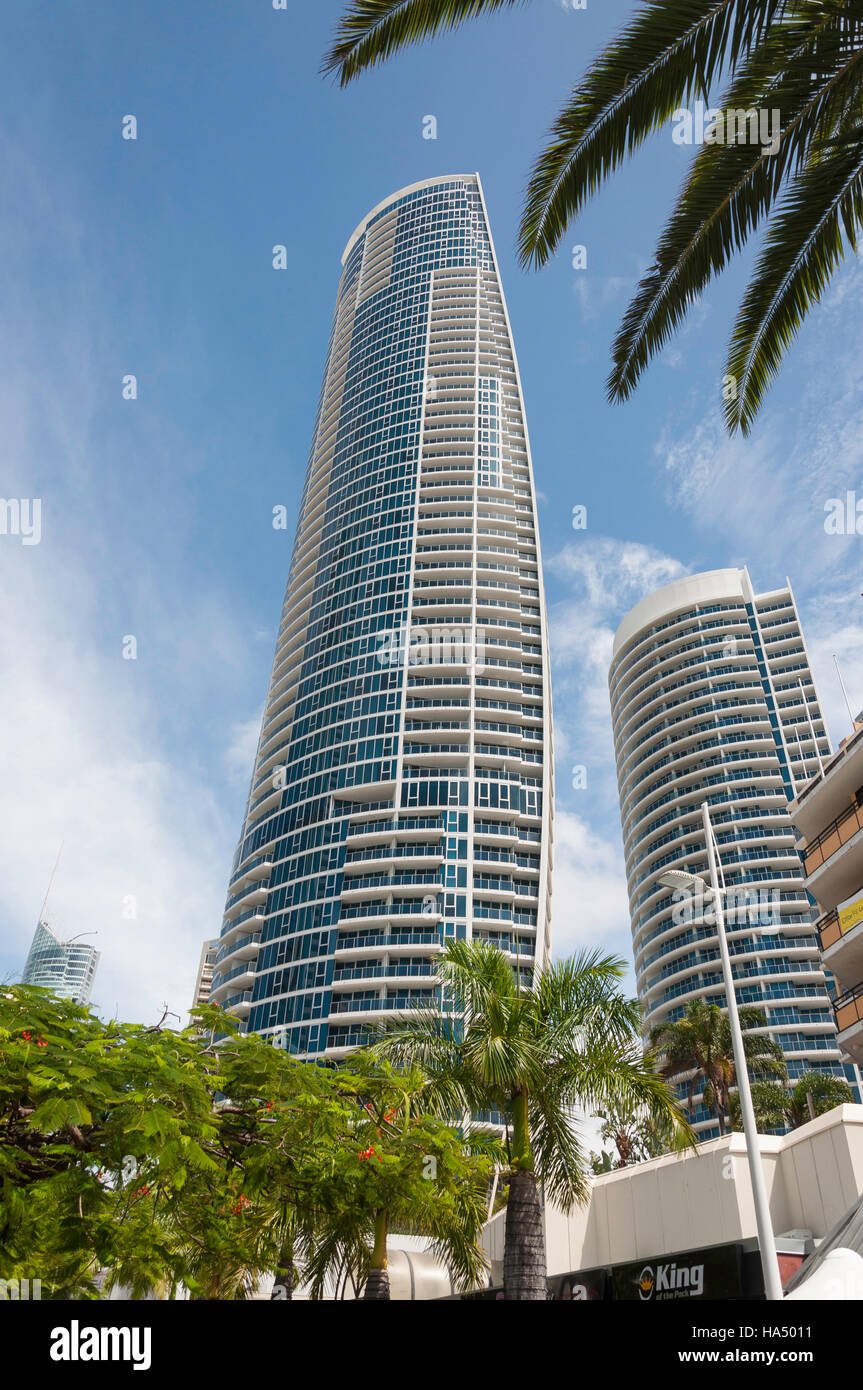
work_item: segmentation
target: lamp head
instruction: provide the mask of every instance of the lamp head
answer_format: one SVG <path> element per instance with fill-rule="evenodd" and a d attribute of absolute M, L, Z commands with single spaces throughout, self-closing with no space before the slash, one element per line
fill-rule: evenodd
<path fill-rule="evenodd" d="M 658 881 L 663 887 L 678 890 L 703 892 L 707 886 L 704 879 L 699 875 L 691 872 L 672 869 L 665 870 L 660 876 Z"/>

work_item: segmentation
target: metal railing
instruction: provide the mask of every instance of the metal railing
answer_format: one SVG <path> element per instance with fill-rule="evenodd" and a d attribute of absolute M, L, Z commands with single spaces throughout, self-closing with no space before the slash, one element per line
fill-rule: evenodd
<path fill-rule="evenodd" d="M 835 820 L 813 841 L 807 845 L 803 853 L 804 867 L 807 875 L 811 874 L 831 857 L 863 827 L 863 809 L 853 805 Z"/>
<path fill-rule="evenodd" d="M 834 1007 L 837 1031 L 840 1033 L 860 1022 L 863 1022 L 863 981 L 835 1000 Z"/>

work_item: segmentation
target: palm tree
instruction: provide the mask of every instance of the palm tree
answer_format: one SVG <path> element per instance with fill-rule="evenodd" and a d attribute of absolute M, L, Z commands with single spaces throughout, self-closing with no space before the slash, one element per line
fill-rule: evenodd
<path fill-rule="evenodd" d="M 602 1142 L 610 1142 L 617 1153 L 617 1160 L 612 1164 L 616 1168 L 620 1168 L 661 1156 L 673 1148 L 674 1139 L 672 1127 L 667 1120 L 657 1120 L 640 1108 L 627 1104 L 613 1106 L 596 1114 L 593 1118 L 602 1120 L 600 1135 Z M 593 1171 L 610 1171 L 603 1166 Z M 606 1153 L 602 1150 L 601 1164 Z"/>
<path fill-rule="evenodd" d="M 752 1083 L 750 1088 L 756 1129 L 759 1133 L 766 1133 L 786 1130 L 789 1122 L 788 1117 L 790 1102 L 790 1093 L 785 1085 L 778 1081 L 757 1081 Z M 732 1131 L 743 1132 L 742 1114 L 738 1092 L 734 1091 L 729 1095 L 728 1116 L 729 1127 Z"/>
<path fill-rule="evenodd" d="M 855 1098 L 853 1088 L 843 1078 L 816 1071 L 811 1071 L 803 1074 L 789 1094 L 787 1110 L 788 1119 L 792 1129 L 797 1128 L 806 1123 L 812 1118 L 807 1097 L 811 1096 L 815 1117 L 822 1115 L 839 1105 L 854 1103 Z"/>
<path fill-rule="evenodd" d="M 648 0 L 625 29 L 590 66 L 553 125 L 547 145 L 536 160 L 526 197 L 519 237 L 522 263 L 541 266 L 558 246 L 569 224 L 606 178 L 654 132 L 721 81 L 727 86 L 716 110 L 739 119 L 731 130 L 723 115 L 695 157 L 649 267 L 624 318 L 614 346 L 607 393 L 614 402 L 628 398 L 651 358 L 661 349 L 708 284 L 769 215 L 766 234 L 732 331 L 722 392 L 727 428 L 748 434 L 764 396 L 808 311 L 820 297 L 863 224 L 863 0 Z M 408 45 L 485 13 L 512 7 L 520 0 L 351 0 L 324 65 L 345 85 L 362 71 Z M 766 143 L 758 126 L 759 113 L 777 113 L 782 127 Z"/>
<path fill-rule="evenodd" d="M 677 1146 L 691 1141 L 691 1130 L 649 1057 L 643 1057 L 638 1040 L 638 1007 L 619 992 L 624 962 L 594 950 L 553 965 L 529 987 L 521 984 L 505 955 L 486 942 L 449 941 L 438 960 L 446 1012 L 418 1010 L 392 1022 L 371 1050 L 400 1064 L 420 1065 L 428 1080 L 424 1102 L 440 1115 L 494 1122 L 498 1115 L 506 1126 L 510 1154 L 504 1261 L 504 1298 L 511 1300 L 543 1300 L 547 1295 L 544 1231 L 537 1183 L 541 1181 L 549 1198 L 566 1210 L 587 1197 L 589 1163 L 576 1134 L 572 1117 L 578 1104 L 588 1109 L 630 1103 L 671 1124 Z"/>
<path fill-rule="evenodd" d="M 788 1126 L 795 1129 L 843 1103 L 854 1103 L 854 1093 L 849 1084 L 839 1077 L 816 1071 L 810 1071 L 802 1075 L 794 1087 L 790 1089 L 779 1082 L 756 1082 L 751 1089 L 757 1128 L 762 1131 L 783 1129 Z M 730 1101 L 730 1120 L 732 1130 L 742 1130 L 742 1122 L 738 1095 L 732 1094 Z M 809 1107 L 810 1097 L 812 1102 L 812 1114 Z"/>
<path fill-rule="evenodd" d="M 650 1044 L 664 1059 L 662 1074 L 669 1079 L 687 1071 L 691 1074 L 688 1084 L 688 1106 L 691 1114 L 698 1085 L 703 1083 L 703 1102 L 717 1117 L 721 1137 L 726 1133 L 731 1088 L 737 1084 L 730 1025 L 727 1017 L 717 1004 L 698 998 L 686 1005 L 683 1016 L 677 1020 L 666 1020 L 651 1028 Z M 753 1080 L 784 1079 L 787 1073 L 782 1048 L 765 1033 L 750 1031 L 767 1027 L 766 1015 L 758 1008 L 741 1008 L 739 1014 L 748 1073 Z"/>

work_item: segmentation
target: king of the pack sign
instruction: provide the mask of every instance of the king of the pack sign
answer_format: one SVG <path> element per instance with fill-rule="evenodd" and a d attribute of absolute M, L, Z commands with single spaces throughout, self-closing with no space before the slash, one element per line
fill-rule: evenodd
<path fill-rule="evenodd" d="M 639 1261 L 615 1267 L 612 1274 L 614 1300 L 653 1302 L 683 1299 L 727 1299 L 742 1296 L 740 1253 L 738 1245 L 729 1245 Z"/>

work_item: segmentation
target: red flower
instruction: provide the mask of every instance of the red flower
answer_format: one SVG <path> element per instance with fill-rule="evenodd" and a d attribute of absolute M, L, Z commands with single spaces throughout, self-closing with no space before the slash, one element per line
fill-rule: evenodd
<path fill-rule="evenodd" d="M 29 1031 L 22 1031 L 22 1038 L 26 1041 L 31 1041 L 32 1035 Z"/>

